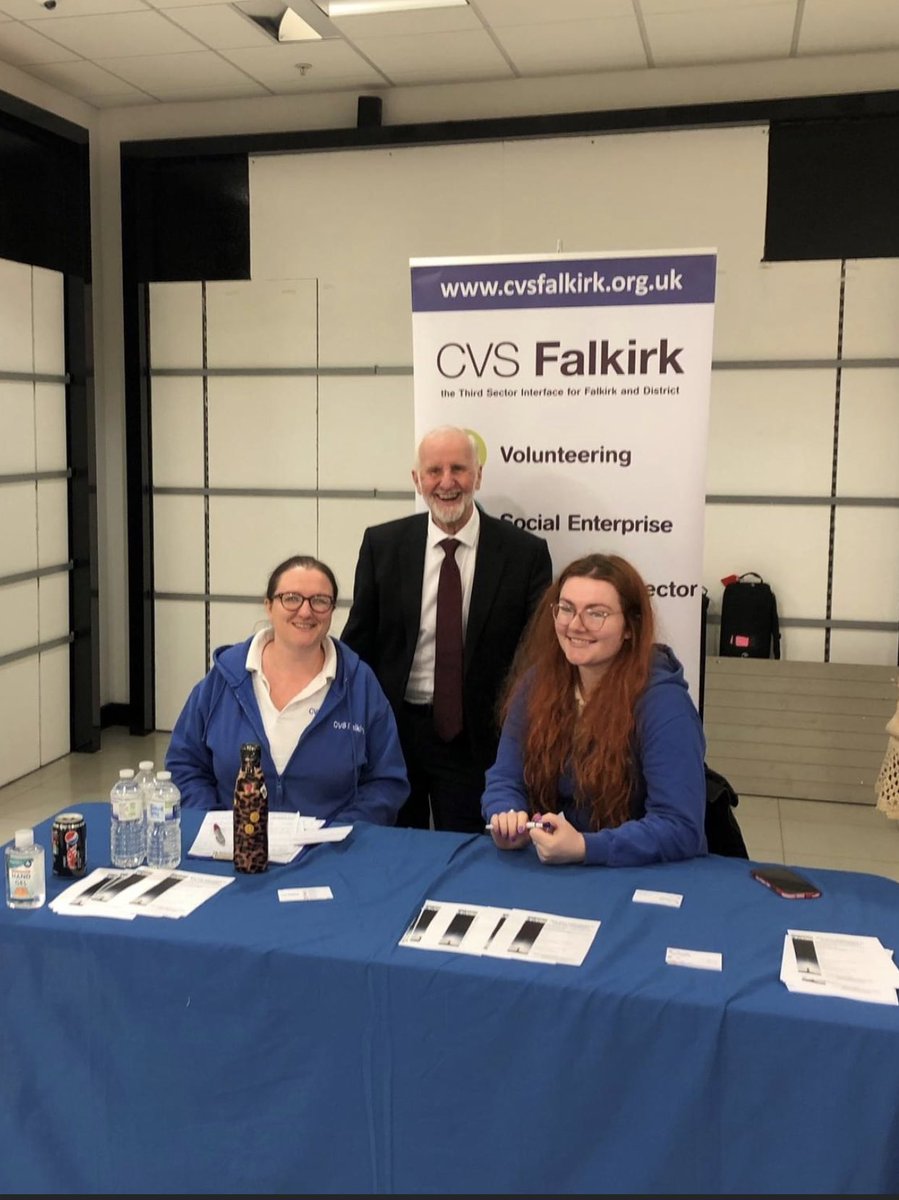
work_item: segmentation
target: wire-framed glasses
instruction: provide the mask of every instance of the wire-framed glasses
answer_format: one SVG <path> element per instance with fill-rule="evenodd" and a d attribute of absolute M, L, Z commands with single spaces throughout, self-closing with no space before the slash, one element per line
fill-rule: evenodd
<path fill-rule="evenodd" d="M 601 630 L 607 619 L 613 616 L 620 615 L 620 610 L 614 611 L 596 607 L 586 607 L 580 610 L 576 609 L 573 605 L 565 601 L 559 601 L 550 606 L 557 625 L 566 626 L 577 616 L 585 629 L 591 632 L 597 632 Z"/>
<path fill-rule="evenodd" d="M 297 612 L 301 607 L 307 601 L 313 613 L 323 615 L 331 611 L 335 604 L 334 598 L 324 594 L 317 594 L 309 596 L 294 592 L 283 592 L 274 594 L 273 599 L 279 600 L 283 608 L 288 612 Z"/>

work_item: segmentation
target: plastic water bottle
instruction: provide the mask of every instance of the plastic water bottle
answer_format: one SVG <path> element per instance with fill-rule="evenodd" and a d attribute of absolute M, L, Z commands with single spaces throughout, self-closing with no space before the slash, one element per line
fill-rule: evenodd
<path fill-rule="evenodd" d="M 121 868 L 133 868 L 143 864 L 146 852 L 146 840 L 142 790 L 135 778 L 134 769 L 122 769 L 119 773 L 119 778 L 111 790 L 110 797 L 111 806 L 110 817 L 110 852 L 112 865 Z"/>
<path fill-rule="evenodd" d="M 172 780 L 170 771 L 158 771 L 148 793 L 147 862 L 150 867 L 169 869 L 177 867 L 181 860 L 181 798 L 179 790 Z"/>
<path fill-rule="evenodd" d="M 10 908 L 31 909 L 40 907 L 45 903 L 46 895 L 45 855 L 43 846 L 35 844 L 32 828 L 16 830 L 14 844 L 7 846 L 5 852 L 5 869 L 6 903 Z"/>
<path fill-rule="evenodd" d="M 144 760 L 139 762 L 137 771 L 135 775 L 135 781 L 141 786 L 143 801 L 145 828 L 145 834 L 149 837 L 149 823 L 148 808 L 150 797 L 150 793 L 155 782 L 154 769 L 154 762 L 150 760 Z"/>

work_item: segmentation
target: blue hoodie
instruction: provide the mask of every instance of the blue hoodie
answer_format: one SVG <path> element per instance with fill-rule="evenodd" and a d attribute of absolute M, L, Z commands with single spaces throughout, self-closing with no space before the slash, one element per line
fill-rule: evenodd
<path fill-rule="evenodd" d="M 337 673 L 319 710 L 303 733 L 282 776 L 276 772 L 254 691 L 252 675 L 245 666 L 251 638 L 246 643 L 218 648 L 213 657 L 213 667 L 192 692 L 175 725 L 165 762 L 182 794 L 183 805 L 202 809 L 231 808 L 242 743 L 255 742 L 262 746 L 262 763 L 271 809 L 294 811 L 340 823 L 360 820 L 391 826 L 408 794 L 408 780 L 393 713 L 371 669 L 351 649 L 336 639 Z"/>
<path fill-rule="evenodd" d="M 700 719 L 689 695 L 680 662 L 668 647 L 658 644 L 648 687 L 637 702 L 634 758 L 637 774 L 631 801 L 631 819 L 617 827 L 590 831 L 590 810 L 574 803 L 574 780 L 567 771 L 558 782 L 558 807 L 568 821 L 584 834 L 586 849 L 585 863 L 612 866 L 632 866 L 691 858 L 708 853 L 704 830 L 706 795 L 704 758 L 705 740 Z M 502 731 L 496 762 L 489 771 L 481 808 L 488 823 L 495 812 L 532 810 L 523 776 L 522 744 L 526 717 L 525 688 L 516 697 Z"/>

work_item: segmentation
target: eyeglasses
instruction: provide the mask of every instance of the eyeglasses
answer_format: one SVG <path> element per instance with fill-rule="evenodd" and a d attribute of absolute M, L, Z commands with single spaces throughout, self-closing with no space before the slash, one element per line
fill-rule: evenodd
<path fill-rule="evenodd" d="M 333 597 L 322 594 L 307 596 L 294 592 L 276 593 L 271 599 L 279 600 L 283 608 L 288 612 L 295 612 L 301 609 L 304 602 L 308 602 L 313 613 L 323 615 L 331 611 L 335 605 L 335 601 Z"/>
<path fill-rule="evenodd" d="M 558 625 L 568 625 L 577 615 L 585 629 L 591 632 L 599 632 L 609 617 L 621 615 L 621 610 L 613 611 L 589 607 L 579 610 L 569 603 L 562 601 L 551 605 L 553 616 Z"/>

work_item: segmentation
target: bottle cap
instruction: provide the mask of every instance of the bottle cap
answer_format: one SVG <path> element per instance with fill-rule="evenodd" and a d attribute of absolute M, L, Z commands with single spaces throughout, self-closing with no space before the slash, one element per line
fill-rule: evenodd
<path fill-rule="evenodd" d="M 128 768 L 119 770 L 119 779 L 132 779 L 135 773 L 133 769 Z"/>
<path fill-rule="evenodd" d="M 154 762 L 149 760 L 139 762 L 139 770 L 144 771 L 152 771 L 154 766 Z"/>
<path fill-rule="evenodd" d="M 163 770 L 156 773 L 156 777 L 157 781 L 166 782 L 171 780 L 171 771 Z"/>
<path fill-rule="evenodd" d="M 29 828 L 23 828 L 15 832 L 15 843 L 16 849 L 22 849 L 32 846 L 34 843 L 33 829 Z"/>

